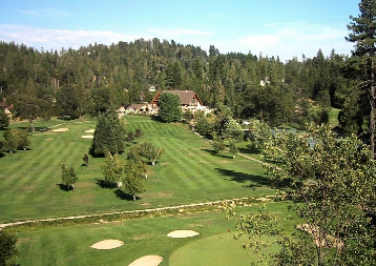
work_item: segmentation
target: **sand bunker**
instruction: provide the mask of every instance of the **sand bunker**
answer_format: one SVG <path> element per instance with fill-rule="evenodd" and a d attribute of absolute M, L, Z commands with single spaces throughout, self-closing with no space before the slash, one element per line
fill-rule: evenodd
<path fill-rule="evenodd" d="M 125 244 L 123 242 L 119 240 L 114 240 L 108 239 L 110 240 L 106 240 L 98 242 L 92 245 L 91 248 L 103 250 L 112 249 L 119 247 Z"/>
<path fill-rule="evenodd" d="M 52 130 L 54 132 L 64 132 L 70 130 L 67 128 L 60 128 Z"/>
<path fill-rule="evenodd" d="M 85 133 L 94 133 L 95 131 L 95 129 L 88 129 L 90 130 L 86 130 Z"/>
<path fill-rule="evenodd" d="M 91 135 L 84 135 L 80 138 L 91 139 L 95 136 Z"/>
<path fill-rule="evenodd" d="M 149 255 L 142 257 L 134 261 L 130 264 L 127 266 L 158 266 L 163 260 L 164 259 L 160 256 L 154 255 Z"/>
<path fill-rule="evenodd" d="M 167 237 L 174 238 L 184 238 L 193 237 L 198 235 L 200 234 L 196 231 L 192 230 L 175 230 L 168 233 Z"/>

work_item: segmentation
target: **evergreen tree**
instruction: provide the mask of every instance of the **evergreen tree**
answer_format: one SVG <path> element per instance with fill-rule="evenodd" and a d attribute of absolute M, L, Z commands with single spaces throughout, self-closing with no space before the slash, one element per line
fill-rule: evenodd
<path fill-rule="evenodd" d="M 173 94 L 166 92 L 162 93 L 159 102 L 159 114 L 164 121 L 169 122 L 176 121 L 180 121 L 182 114 L 182 112 L 180 104 L 180 99 L 178 95 Z"/>
<path fill-rule="evenodd" d="M 120 153 L 124 152 L 125 146 L 124 147 L 125 135 L 125 130 L 122 126 L 119 120 L 115 111 L 111 107 L 103 114 L 99 113 L 96 127 L 90 153 L 95 156 L 104 156 L 104 148 L 107 148 L 111 154 Z"/>
<path fill-rule="evenodd" d="M 9 118 L 7 114 L 6 115 L 2 109 L 0 109 L 0 130 L 5 129 L 7 126 L 8 128 L 9 122 Z"/>
<path fill-rule="evenodd" d="M 369 126 L 371 150 L 374 158 L 375 154 L 374 136 L 375 126 L 375 90 L 376 86 L 375 73 L 376 39 L 376 0 L 361 0 L 359 7 L 360 13 L 358 17 L 349 16 L 353 20 L 348 26 L 348 28 L 351 32 L 345 40 L 355 43 L 355 55 L 363 56 L 367 63 L 367 76 L 363 78 L 363 82 L 360 87 L 366 88 L 369 90 L 370 112 L 370 124 Z"/>

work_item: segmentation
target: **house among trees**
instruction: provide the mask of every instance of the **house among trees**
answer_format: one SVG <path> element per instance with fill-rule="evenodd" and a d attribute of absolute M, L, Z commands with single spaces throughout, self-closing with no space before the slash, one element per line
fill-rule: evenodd
<path fill-rule="evenodd" d="M 181 105 L 183 112 L 189 110 L 193 113 L 200 110 L 205 112 L 205 114 L 210 113 L 210 109 L 204 105 L 202 101 L 199 97 L 194 91 L 188 90 L 159 90 L 153 98 L 150 103 L 152 110 L 153 114 L 158 112 L 158 106 L 160 98 L 163 93 L 170 93 L 179 96 Z"/>
<path fill-rule="evenodd" d="M 5 114 L 10 118 L 12 118 L 12 114 L 11 111 L 13 108 L 13 104 L 9 105 L 5 104 L 7 103 L 1 102 L 0 103 L 0 109 L 2 109 Z"/>
<path fill-rule="evenodd" d="M 148 103 L 138 103 L 134 104 L 131 104 L 125 107 L 125 110 L 126 114 L 132 113 L 133 114 L 149 114 L 151 109 Z"/>

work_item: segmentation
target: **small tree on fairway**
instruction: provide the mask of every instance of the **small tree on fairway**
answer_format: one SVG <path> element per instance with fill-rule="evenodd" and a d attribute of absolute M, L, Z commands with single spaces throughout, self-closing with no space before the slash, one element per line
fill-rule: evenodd
<path fill-rule="evenodd" d="M 229 150 L 232 155 L 232 156 L 234 159 L 237 153 L 238 153 L 238 149 L 236 145 L 236 140 L 231 138 L 230 140 L 229 138 Z"/>
<path fill-rule="evenodd" d="M 18 143 L 18 144 L 17 148 L 25 150 L 27 149 L 25 148 L 31 144 L 30 136 L 28 131 L 23 129 L 15 129 L 15 134 L 17 135 Z"/>
<path fill-rule="evenodd" d="M 264 122 L 254 119 L 250 121 L 250 128 L 247 136 L 249 141 L 251 142 L 250 146 L 253 151 L 257 151 L 264 148 L 266 143 L 272 136 L 271 130 L 268 124 Z"/>
<path fill-rule="evenodd" d="M 74 185 L 78 179 L 73 167 L 68 168 L 64 163 L 61 164 L 62 170 L 62 185 L 65 189 L 69 190 L 73 190 L 75 189 Z"/>
<path fill-rule="evenodd" d="M 142 133 L 141 129 L 136 129 L 135 133 L 135 137 L 137 138 L 141 138 L 142 137 Z"/>
<path fill-rule="evenodd" d="M 159 158 L 164 151 L 163 148 L 157 148 L 153 146 L 150 142 L 144 142 L 140 144 L 140 149 L 142 156 L 143 156 L 149 160 L 147 161 L 150 161 L 152 165 L 155 165 L 155 161 Z"/>
<path fill-rule="evenodd" d="M 124 193 L 132 196 L 134 202 L 136 199 L 136 194 L 141 193 L 145 191 L 144 184 L 142 176 L 143 169 L 142 168 L 141 169 L 139 164 L 131 160 L 128 160 L 124 170 L 124 173 L 122 177 L 122 190 Z"/>
<path fill-rule="evenodd" d="M 180 100 L 179 96 L 174 94 L 169 93 L 165 92 L 167 93 L 162 93 L 159 102 L 159 114 L 164 121 L 167 122 L 177 121 L 181 120 L 182 112 L 180 104 Z"/>
<path fill-rule="evenodd" d="M 17 238 L 14 236 L 8 233 L 1 229 L 0 234 L 0 266 L 6 266 L 8 260 L 18 255 L 18 250 L 17 252 L 16 246 Z"/>
<path fill-rule="evenodd" d="M 15 129 L 7 129 L 4 133 L 3 138 L 4 136 L 5 146 L 5 147 L 11 154 L 18 148 L 19 144 L 20 143 L 18 134 L 17 134 Z"/>
<path fill-rule="evenodd" d="M 89 158 L 87 154 L 85 154 L 83 158 L 82 158 L 85 163 L 85 166 L 88 166 L 89 160 Z"/>
<path fill-rule="evenodd" d="M 124 166 L 125 168 L 124 162 L 120 159 L 118 154 L 116 154 L 112 155 L 109 150 L 105 148 L 104 153 L 105 151 L 105 162 L 101 166 L 104 176 L 104 180 L 107 186 L 111 187 L 112 186 L 113 186 L 121 180 L 124 170 Z"/>
<path fill-rule="evenodd" d="M 131 131 L 130 130 L 127 134 L 127 136 L 126 141 L 129 142 L 133 142 L 134 140 L 134 133 Z"/>

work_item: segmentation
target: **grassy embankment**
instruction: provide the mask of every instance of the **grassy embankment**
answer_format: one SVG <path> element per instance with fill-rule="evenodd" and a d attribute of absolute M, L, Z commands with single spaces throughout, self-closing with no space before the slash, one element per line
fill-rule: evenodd
<path fill-rule="evenodd" d="M 161 255 L 165 260 L 159 265 L 166 266 L 205 265 L 209 266 L 228 265 L 249 265 L 251 261 L 256 261 L 257 257 L 249 251 L 241 248 L 241 244 L 247 241 L 247 237 L 237 241 L 233 240 L 234 226 L 234 220 L 227 221 L 224 211 L 218 210 L 209 212 L 185 213 L 172 216 L 158 217 L 134 220 L 61 227 L 52 227 L 21 230 L 16 234 L 19 238 L 18 247 L 20 254 L 17 262 L 24 266 L 31 265 L 91 265 L 127 265 L 138 258 L 147 255 Z M 292 232 L 294 222 L 287 211 L 286 204 L 282 202 L 267 204 L 269 211 L 279 216 L 281 224 L 287 232 Z M 106 239 L 115 239 L 123 241 L 124 245 L 118 248 L 110 250 L 96 250 L 89 247 L 93 244 Z M 172 239 L 166 237 L 167 233 L 177 229 L 187 229 L 199 231 L 200 235 L 196 237 L 184 239 Z M 238 208 L 237 212 L 256 211 L 259 206 Z M 232 230 L 229 235 L 228 229 Z M 12 231 L 18 229 L 13 227 Z"/>

